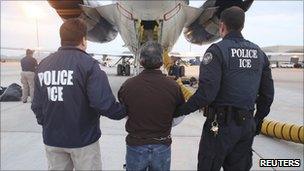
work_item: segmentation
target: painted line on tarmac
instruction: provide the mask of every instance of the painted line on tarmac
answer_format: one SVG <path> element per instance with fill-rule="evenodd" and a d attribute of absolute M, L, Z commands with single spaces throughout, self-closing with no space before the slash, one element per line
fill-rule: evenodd
<path fill-rule="evenodd" d="M 262 159 L 264 159 L 264 157 L 260 154 L 257 152 L 252 148 L 252 152 L 253 152 L 259 157 Z M 277 170 L 273 167 L 270 167 L 275 171 Z"/>

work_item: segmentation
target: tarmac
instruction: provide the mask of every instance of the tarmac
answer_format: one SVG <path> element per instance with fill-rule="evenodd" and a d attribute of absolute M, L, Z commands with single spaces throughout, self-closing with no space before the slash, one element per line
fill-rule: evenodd
<path fill-rule="evenodd" d="M 34 115 L 30 108 L 30 103 L 23 104 L 22 102 L 1 102 L 1 170 L 46 170 L 47 168 L 44 145 L 42 139 L 41 128 L 37 123 Z M 275 99 L 269 115 L 268 119 L 300 125 L 303 125 L 303 69 L 281 69 L 275 68 L 273 71 L 273 77 L 275 81 Z M 259 135 L 255 137 L 253 147 L 254 151 L 253 156 L 253 165 L 252 170 L 303 170 L 303 144 L 299 144 L 278 139 L 267 137 L 263 135 Z M 171 167 L 172 170 L 196 170 L 198 147 L 203 124 L 205 120 L 202 113 L 196 112 L 185 118 L 183 122 L 172 129 L 172 138 L 173 136 Z M 101 146 L 102 164 L 104 170 L 122 170 L 125 162 L 125 138 L 126 134 L 124 126 L 126 120 L 114 121 L 101 116 L 101 124 L 102 136 L 99 141 Z M 20 84 L 20 64 L 16 62 L 8 62 L 6 63 L 1 63 L 1 86 L 7 86 L 12 83 L 16 83 Z M 272 159 L 301 159 L 301 167 L 293 168 L 263 168 L 259 167 L 259 158 Z M 103 69 L 107 74 L 114 94 L 116 95 L 121 85 L 128 77 L 116 76 L 116 68 L 104 68 Z M 198 69 L 194 67 L 186 70 L 186 73 L 197 76 Z"/>

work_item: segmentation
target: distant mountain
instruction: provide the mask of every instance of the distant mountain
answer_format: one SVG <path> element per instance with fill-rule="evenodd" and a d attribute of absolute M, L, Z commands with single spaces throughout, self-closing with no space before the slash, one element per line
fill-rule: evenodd
<path fill-rule="evenodd" d="M 262 47 L 262 50 L 265 52 L 282 53 L 304 53 L 304 51 L 303 46 L 293 46 L 281 45 L 277 45 L 275 46 Z"/>

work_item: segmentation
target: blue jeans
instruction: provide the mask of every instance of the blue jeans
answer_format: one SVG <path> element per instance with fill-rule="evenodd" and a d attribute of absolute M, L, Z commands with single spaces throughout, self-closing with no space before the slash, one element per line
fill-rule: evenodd
<path fill-rule="evenodd" d="M 152 145 L 132 146 L 128 146 L 127 144 L 126 163 L 126 167 L 127 171 L 142 171 L 146 170 L 161 171 L 168 171 L 170 170 L 171 158 L 171 146 L 160 144 L 150 144 Z"/>

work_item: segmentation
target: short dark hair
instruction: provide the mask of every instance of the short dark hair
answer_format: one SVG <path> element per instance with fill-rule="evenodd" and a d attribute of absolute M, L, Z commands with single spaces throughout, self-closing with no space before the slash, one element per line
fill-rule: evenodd
<path fill-rule="evenodd" d="M 34 50 L 28 49 L 26 51 L 26 56 L 32 56 L 34 54 Z"/>
<path fill-rule="evenodd" d="M 222 21 L 226 26 L 229 32 L 230 31 L 240 31 L 243 29 L 245 20 L 245 13 L 242 8 L 235 6 L 231 6 L 233 7 L 228 8 L 223 11 L 222 12 L 220 16 L 220 21 Z"/>
<path fill-rule="evenodd" d="M 73 19 L 68 19 L 61 25 L 60 30 L 61 45 L 64 46 L 75 46 L 80 45 L 83 39 L 83 38 L 87 36 L 87 27 L 83 20 L 76 18 L 71 18 Z"/>
<path fill-rule="evenodd" d="M 163 60 L 162 58 L 163 54 L 163 50 L 160 44 L 156 42 L 150 41 L 148 41 L 141 47 L 140 52 L 140 64 L 146 69 L 156 69 L 160 68 L 163 64 Z"/>

